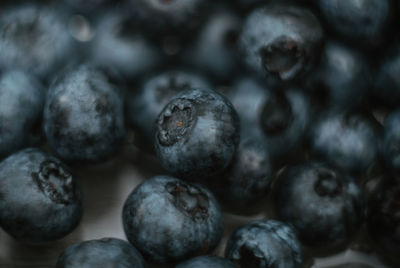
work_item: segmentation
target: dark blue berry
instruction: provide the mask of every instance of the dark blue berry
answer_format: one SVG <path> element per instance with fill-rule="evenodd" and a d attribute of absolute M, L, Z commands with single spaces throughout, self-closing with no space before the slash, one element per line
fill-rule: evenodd
<path fill-rule="evenodd" d="M 339 0 L 315 0 L 315 1 L 325 20 L 327 26 L 336 33 L 347 40 L 355 43 L 360 47 L 368 45 L 376 45 L 383 41 L 382 38 L 387 33 L 386 28 L 391 16 L 392 8 L 393 10 L 391 0 L 349 0 L 345 1 Z"/>
<path fill-rule="evenodd" d="M 145 268 L 144 261 L 140 253 L 131 245 L 127 242 L 116 238 L 105 238 L 97 240 L 90 240 L 77 243 L 65 249 L 60 255 L 55 268 L 95 268 L 102 267 L 125 268 Z"/>
<path fill-rule="evenodd" d="M 56 72 L 72 53 L 74 48 L 73 40 L 69 34 L 68 29 L 63 17 L 52 8 L 31 4 L 22 4 L 17 6 L 4 9 L 0 11 L 0 68 L 4 69 L 11 68 L 18 68 L 40 76 L 40 77 L 47 78 Z"/>
<path fill-rule="evenodd" d="M 234 268 L 236 267 L 233 263 L 226 259 L 217 256 L 211 255 L 208 255 L 204 256 L 200 256 L 181 263 L 174 268 L 206 268 L 210 267 L 217 268 Z"/>
<path fill-rule="evenodd" d="M 161 51 L 150 42 L 146 38 L 134 24 L 121 12 L 114 10 L 102 16 L 95 27 L 96 34 L 91 43 L 91 58 L 94 63 L 105 68 L 114 68 L 122 74 L 127 80 L 131 80 L 153 69 L 160 64 L 162 58 Z"/>
<path fill-rule="evenodd" d="M 46 101 L 44 113 L 44 130 L 48 143 L 53 151 L 62 159 L 75 162 L 81 161 L 94 162 L 108 158 L 117 150 L 124 136 L 124 126 L 123 103 L 121 93 L 115 85 L 108 80 L 108 76 L 100 70 L 87 65 L 82 65 L 70 69 L 58 77 L 49 90 Z"/>
<path fill-rule="evenodd" d="M 0 226 L 9 234 L 13 237 L 25 243 L 34 244 L 49 242 L 63 237 L 69 233 L 79 224 L 82 214 L 82 208 L 81 191 L 74 176 L 64 164 L 57 159 L 37 149 L 28 148 L 11 155 L 0 163 Z"/>
<path fill-rule="evenodd" d="M 237 44 L 241 27 L 241 18 L 236 14 L 223 6 L 219 6 L 210 16 L 199 32 L 192 45 L 184 52 L 184 59 L 188 64 L 205 72 L 217 80 L 222 81 L 230 80 L 231 78 L 237 72 L 239 65 L 239 61 L 237 55 Z"/>
<path fill-rule="evenodd" d="M 187 179 L 201 179 L 218 173 L 224 170 L 232 160 L 239 142 L 240 132 L 240 124 L 238 116 L 232 105 L 225 97 L 214 91 L 201 89 L 190 89 L 179 94 L 168 103 L 157 119 L 157 129 L 155 141 L 155 146 L 158 157 L 163 167 L 170 172 L 180 177 Z"/>
<path fill-rule="evenodd" d="M 222 236 L 223 220 L 220 208 L 210 191 L 200 185 L 188 183 L 168 176 L 158 176 L 146 181 L 137 187 L 129 196 L 125 203 L 123 210 L 123 222 L 126 235 L 129 241 L 142 252 L 145 258 L 152 262 L 161 263 L 176 261 L 208 253 L 217 245 Z"/>
<path fill-rule="evenodd" d="M 40 127 L 46 92 L 41 83 L 34 77 L 24 72 L 14 70 L 2 73 L 0 76 L 0 158 L 4 157 L 22 148 L 38 141 L 38 136 L 40 136 Z"/>
<path fill-rule="evenodd" d="M 278 221 L 272 220 L 263 220 L 265 221 L 252 222 L 237 230 L 229 238 L 225 253 L 226 258 L 230 259 L 236 266 L 241 268 L 254 267 L 266 268 L 270 267 L 283 268 L 296 268 L 301 267 L 302 260 L 301 253 L 301 246 L 294 231 L 290 226 Z"/>
<path fill-rule="evenodd" d="M 299 238 L 301 242 L 310 247 L 319 247 L 332 248 L 338 246 L 342 246 L 352 238 L 360 228 L 363 217 L 363 195 L 361 190 L 357 183 L 353 179 L 326 165 L 319 163 L 311 162 L 301 165 L 288 167 L 278 179 L 274 187 L 275 195 L 275 210 L 279 219 L 291 224 L 298 232 Z"/>
<path fill-rule="evenodd" d="M 320 62 L 315 68 L 309 82 L 314 94 L 317 98 L 318 105 L 325 109 L 327 108 L 341 110 L 348 110 L 360 105 L 364 97 L 368 91 L 371 84 L 370 78 L 371 74 L 365 56 L 356 50 L 334 41 L 330 41 L 325 45 Z"/>
<path fill-rule="evenodd" d="M 339 168 L 349 172 L 356 173 L 363 172 L 374 163 L 377 157 L 380 135 L 380 126 L 368 115 L 360 113 L 348 113 L 330 112 L 328 111 L 319 118 L 313 125 L 311 131 L 311 147 L 314 154 L 325 159 L 329 163 Z"/>
<path fill-rule="evenodd" d="M 297 78 L 310 69 L 314 62 L 319 56 L 319 51 L 322 44 L 323 36 L 323 31 L 316 17 L 307 9 L 288 4 L 273 3 L 263 7 L 257 8 L 249 14 L 244 24 L 240 39 L 240 47 L 243 52 L 245 61 L 248 66 L 255 71 L 261 74 L 265 74 L 269 77 L 277 77 L 281 80 L 289 80 Z"/>

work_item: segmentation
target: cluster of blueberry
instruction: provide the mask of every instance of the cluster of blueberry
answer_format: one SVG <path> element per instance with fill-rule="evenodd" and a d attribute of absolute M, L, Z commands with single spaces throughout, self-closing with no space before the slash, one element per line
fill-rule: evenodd
<path fill-rule="evenodd" d="M 304 250 L 333 252 L 347 246 L 364 226 L 375 250 L 387 261 L 399 263 L 400 243 L 400 63 L 399 1 L 394 0 L 257 0 L 214 1 L 198 0 L 79 0 L 3 1 L 0 8 L 0 227 L 10 235 L 23 243 L 36 245 L 50 242 L 66 236 L 79 224 L 82 216 L 82 190 L 74 170 L 80 166 L 103 162 L 117 155 L 127 139 L 127 132 L 134 131 L 136 145 L 145 153 L 155 155 L 166 174 L 148 179 L 131 192 L 123 208 L 123 225 L 128 242 L 112 238 L 80 242 L 67 248 L 59 257 L 56 267 L 145 267 L 147 262 L 184 268 L 209 267 L 259 267 L 294 268 L 303 266 Z M 222 210 L 240 214 L 251 214 L 259 208 L 271 207 L 271 218 L 250 223 L 235 231 L 228 240 L 224 258 L 209 255 L 220 242 L 224 228 Z"/>

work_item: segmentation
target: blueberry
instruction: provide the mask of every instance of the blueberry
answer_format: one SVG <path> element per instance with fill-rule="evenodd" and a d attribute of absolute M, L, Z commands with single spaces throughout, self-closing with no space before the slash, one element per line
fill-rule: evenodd
<path fill-rule="evenodd" d="M 127 4 L 132 16 L 147 32 L 150 36 L 151 32 L 159 33 L 176 32 L 185 32 L 190 29 L 195 25 L 197 26 L 203 12 L 204 6 L 208 3 L 204 0 L 165 0 L 161 1 L 147 0 L 128 0 Z"/>
<path fill-rule="evenodd" d="M 229 164 L 232 160 L 239 142 L 240 132 L 240 124 L 238 116 L 232 105 L 225 97 L 214 91 L 201 89 L 189 89 L 179 94 L 168 103 L 157 119 L 157 129 L 155 141 L 156 152 L 160 160 L 163 167 L 170 172 L 180 177 L 187 179 L 202 179 L 223 171 Z"/>
<path fill-rule="evenodd" d="M 222 236 L 223 218 L 220 208 L 210 191 L 200 185 L 188 183 L 168 176 L 157 176 L 142 183 L 131 193 L 125 203 L 123 210 L 123 222 L 125 233 L 129 241 L 151 262 L 162 263 L 181 260 L 210 252 L 218 243 Z"/>
<path fill-rule="evenodd" d="M 224 6 L 218 6 L 203 25 L 192 45 L 184 52 L 184 61 L 190 65 L 207 73 L 219 81 L 226 81 L 231 79 L 238 69 L 239 65 L 239 61 L 237 55 L 237 44 L 241 27 L 241 18 L 236 14 Z"/>
<path fill-rule="evenodd" d="M 225 253 L 226 258 L 230 259 L 238 267 L 256 267 L 265 268 L 269 267 L 284 268 L 293 268 L 301 266 L 302 261 L 300 244 L 294 231 L 290 226 L 278 221 L 272 220 L 263 220 L 265 221 L 252 222 L 237 230 L 229 238 Z"/>
<path fill-rule="evenodd" d="M 400 175 L 400 110 L 395 110 L 386 117 L 384 128 L 383 142 L 382 146 L 383 156 L 387 165 L 395 175 Z"/>
<path fill-rule="evenodd" d="M 127 101 L 128 103 L 128 118 L 135 130 L 137 130 L 140 135 L 144 136 L 149 143 L 153 146 L 156 129 L 156 121 L 159 114 L 168 103 L 172 99 L 180 92 L 193 88 L 211 88 L 211 84 L 202 76 L 198 74 L 180 70 L 173 70 L 164 72 L 146 79 L 143 84 L 139 87 L 138 91 L 132 93 Z"/>
<path fill-rule="evenodd" d="M 317 101 L 322 108 L 327 108 L 341 110 L 349 110 L 360 105 L 364 97 L 368 91 L 371 83 L 370 78 L 371 76 L 367 61 L 365 56 L 356 50 L 335 41 L 330 41 L 325 45 L 320 63 L 315 68 L 313 72 L 314 75 L 309 79 L 314 92 L 318 97 Z"/>
<path fill-rule="evenodd" d="M 121 12 L 117 10 L 113 10 L 101 17 L 95 28 L 96 34 L 91 44 L 91 58 L 94 63 L 103 67 L 113 67 L 117 70 L 128 80 L 134 79 L 144 74 L 159 65 L 162 58 L 161 53 L 151 42 L 147 40 L 127 17 Z"/>
<path fill-rule="evenodd" d="M 373 242 L 380 252 L 398 259 L 398 254 L 400 250 L 400 219 L 399 215 L 400 209 L 400 185 L 398 181 L 390 177 L 384 177 L 378 184 L 372 192 L 370 193 L 367 204 L 367 225 L 368 233 Z"/>
<path fill-rule="evenodd" d="M 25 243 L 32 244 L 37 244 L 49 242 L 63 237 L 68 234 L 79 224 L 82 214 L 82 209 L 81 190 L 75 178 L 64 164 L 52 156 L 43 152 L 38 149 L 29 148 L 13 154 L 0 163 L 0 226 L 9 234 L 16 239 Z"/>
<path fill-rule="evenodd" d="M 204 256 L 200 256 L 181 263 L 174 268 L 206 268 L 210 267 L 217 268 L 234 268 L 236 267 L 233 263 L 226 259 L 217 256 L 211 255 L 208 255 Z"/>
<path fill-rule="evenodd" d="M 221 174 L 216 176 L 216 178 L 210 182 L 210 189 L 214 191 L 219 198 L 224 201 L 224 205 L 231 207 L 235 210 L 241 208 L 245 209 L 247 213 L 250 212 L 250 208 L 254 207 L 254 204 L 266 195 L 272 183 L 274 173 L 273 170 L 267 144 L 258 136 L 253 136 L 249 135 L 242 138 L 240 142 L 234 158 L 230 166 Z"/>
<path fill-rule="evenodd" d="M 275 211 L 279 219 L 291 224 L 298 232 L 300 241 L 305 245 L 310 247 L 329 248 L 339 247 L 347 243 L 360 228 L 363 218 L 363 195 L 360 188 L 354 179 L 324 164 L 316 162 L 310 162 L 299 165 L 288 167 L 278 179 L 274 188 L 275 193 L 274 198 Z"/>
<path fill-rule="evenodd" d="M 258 8 L 251 12 L 246 19 L 240 38 L 239 44 L 244 55 L 244 60 L 249 67 L 258 73 L 267 75 L 267 77 L 277 77 L 281 80 L 291 80 L 299 77 L 310 69 L 314 62 L 319 56 L 323 38 L 323 32 L 319 22 L 313 14 L 307 9 L 288 4 L 273 3 L 262 7 Z"/>
<path fill-rule="evenodd" d="M 319 118 L 313 125 L 311 132 L 311 148 L 313 153 L 319 157 L 323 158 L 328 162 L 333 165 L 348 172 L 355 173 L 359 173 L 364 171 L 376 161 L 378 151 L 380 135 L 380 126 L 368 114 L 348 112 L 347 113 L 333 112 L 328 111 Z"/>
<path fill-rule="evenodd" d="M 67 161 L 76 162 L 80 161 L 95 162 L 108 158 L 117 150 L 124 136 L 124 126 L 123 103 L 121 93 L 108 79 L 108 76 L 103 72 L 89 65 L 82 65 L 70 69 L 59 76 L 50 88 L 47 97 L 44 110 L 44 131 L 46 135 L 48 143 L 53 151 L 61 158 Z"/>
<path fill-rule="evenodd" d="M 326 21 L 326 25 L 332 30 L 348 41 L 352 41 L 360 47 L 367 45 L 375 45 L 381 43 L 383 36 L 387 33 L 386 29 L 390 20 L 392 5 L 391 0 L 350 0 L 346 1 L 336 0 L 314 0 Z"/>
<path fill-rule="evenodd" d="M 26 146 L 30 145 L 39 139 L 35 136 L 40 136 L 37 130 L 40 129 L 40 125 L 45 97 L 45 90 L 40 82 L 34 77 L 24 72 L 15 70 L 2 73 L 0 76 L 0 158 L 4 157 Z"/>
<path fill-rule="evenodd" d="M 90 240 L 77 243 L 65 249 L 60 255 L 55 268 L 73 268 L 77 267 L 84 268 L 111 267 L 116 268 L 143 268 L 145 267 L 143 258 L 139 252 L 131 245 L 127 242 L 116 238 L 105 238 L 97 240 Z"/>
<path fill-rule="evenodd" d="M 1 11 L 0 16 L 0 68 L 4 69 L 11 68 L 18 68 L 39 76 L 45 78 L 55 73 L 73 51 L 74 47 L 73 40 L 69 34 L 63 16 L 50 7 L 46 7 L 32 4 L 22 4 L 15 7 L 10 7 Z"/>

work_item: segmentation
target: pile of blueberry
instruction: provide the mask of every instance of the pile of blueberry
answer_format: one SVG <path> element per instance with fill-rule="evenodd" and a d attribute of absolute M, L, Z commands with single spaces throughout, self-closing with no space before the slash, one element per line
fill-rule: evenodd
<path fill-rule="evenodd" d="M 82 198 L 84 194 L 75 170 L 114 159 L 133 138 L 133 143 L 142 153 L 155 156 L 163 172 L 146 180 L 131 192 L 124 205 L 122 216 L 127 241 L 111 238 L 83 241 L 66 248 L 59 256 L 57 267 L 141 267 L 154 264 L 178 268 L 219 267 L 293 268 L 306 266 L 306 258 L 336 253 L 345 248 L 362 232 L 366 233 L 370 246 L 389 266 L 400 267 L 400 3 L 395 0 L 121 0 L 72 0 L 14 1 L 1 0 L 0 9 L 0 227 L 21 243 L 39 245 L 63 238 L 78 226 L 83 214 Z M 249 223 L 230 234 L 224 257 L 211 255 L 220 242 L 224 231 L 224 212 L 242 215 L 250 215 L 267 209 L 270 218 Z"/>

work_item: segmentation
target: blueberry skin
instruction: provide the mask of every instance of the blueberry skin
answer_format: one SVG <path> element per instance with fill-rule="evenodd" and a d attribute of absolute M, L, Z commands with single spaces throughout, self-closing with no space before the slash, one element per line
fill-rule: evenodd
<path fill-rule="evenodd" d="M 274 173 L 269 153 L 268 146 L 263 139 L 258 136 L 253 136 L 249 135 L 241 138 L 236 154 L 230 166 L 221 174 L 216 176 L 216 178 L 210 182 L 210 189 L 216 193 L 217 197 L 223 201 L 224 205 L 232 206 L 234 208 L 244 208 L 248 211 L 248 206 L 253 204 L 265 196 L 269 190 L 272 183 Z"/>
<path fill-rule="evenodd" d="M 0 75 L 0 159 L 24 147 L 36 143 L 39 135 L 36 130 L 41 121 L 45 97 L 45 90 L 40 82 L 34 77 L 22 71 L 14 70 L 5 72 Z"/>
<path fill-rule="evenodd" d="M 193 25 L 199 23 L 195 20 L 198 20 L 202 14 L 204 7 L 207 2 L 204 0 L 184 0 L 164 1 L 142 0 L 127 0 L 127 8 L 131 13 L 131 17 L 147 31 L 147 34 L 157 33 L 180 32 L 184 32 L 192 28 Z"/>
<path fill-rule="evenodd" d="M 293 88 L 280 88 L 276 91 L 274 88 L 254 78 L 245 76 L 237 80 L 233 85 L 227 96 L 232 103 L 239 115 L 241 122 L 242 137 L 251 136 L 258 136 L 266 142 L 268 150 L 272 159 L 279 161 L 279 159 L 285 158 L 296 150 L 301 144 L 306 134 L 311 112 L 309 100 L 302 92 Z"/>
<path fill-rule="evenodd" d="M 163 167 L 168 171 L 184 179 L 196 179 L 200 180 L 223 171 L 229 164 L 233 158 L 240 139 L 240 124 L 238 116 L 231 103 L 223 96 L 216 92 L 211 90 L 195 89 L 190 89 L 180 93 L 172 100 L 168 103 L 157 119 L 157 130 L 155 140 L 155 147 L 157 155 Z"/>
<path fill-rule="evenodd" d="M 62 15 L 57 13 L 54 8 L 31 4 L 22 4 L 14 7 L 10 7 L 0 12 L 0 69 L 18 68 L 39 76 L 43 78 L 47 78 L 55 73 L 71 54 L 76 46 L 68 32 L 67 26 Z"/>
<path fill-rule="evenodd" d="M 90 45 L 91 56 L 92 62 L 103 67 L 112 67 L 119 71 L 128 81 L 136 78 L 157 67 L 160 63 L 162 59 L 161 53 L 144 35 L 140 34 L 139 29 L 132 24 L 124 13 L 116 9 L 102 16 L 95 27 L 96 34 Z"/>
<path fill-rule="evenodd" d="M 81 65 L 68 70 L 59 76 L 50 88 L 47 97 L 44 110 L 44 130 L 48 143 L 53 151 L 61 158 L 67 161 L 76 162 L 98 162 L 106 159 L 116 152 L 123 139 L 125 132 L 124 124 L 123 103 L 121 93 L 108 79 L 107 75 L 99 70 L 89 65 Z"/>
<path fill-rule="evenodd" d="M 225 252 L 226 257 L 235 263 L 236 267 L 262 267 L 291 268 L 300 267 L 302 261 L 300 244 L 294 231 L 288 224 L 274 220 L 264 220 L 250 223 L 240 228 L 233 233 L 229 239 Z"/>
<path fill-rule="evenodd" d="M 313 70 L 313 76 L 308 79 L 311 84 L 309 87 L 313 88 L 314 93 L 320 98 L 317 101 L 322 108 L 330 107 L 328 109 L 349 110 L 360 105 L 370 86 L 372 84 L 370 80 L 371 74 L 365 56 L 356 50 L 336 41 L 330 41 L 325 44 L 320 62 Z"/>
<path fill-rule="evenodd" d="M 373 244 L 382 252 L 387 255 L 397 258 L 400 251 L 400 231 L 400 221 L 399 214 L 400 208 L 399 204 L 400 188 L 399 182 L 391 177 L 386 177 L 379 182 L 379 183 L 369 196 L 367 206 L 367 227 L 368 233 L 373 242 Z"/>
<path fill-rule="evenodd" d="M 153 145 L 156 131 L 156 121 L 158 116 L 165 106 L 180 92 L 193 88 L 211 88 L 211 84 L 206 78 L 199 74 L 181 70 L 174 70 L 160 73 L 145 80 L 138 90 L 129 96 L 127 101 L 128 109 L 128 118 L 132 126 Z"/>
<path fill-rule="evenodd" d="M 386 164 L 394 175 L 400 175 L 400 154 L 399 150 L 400 142 L 400 110 L 395 110 L 386 117 L 384 125 L 384 130 L 382 146 L 382 153 Z"/>
<path fill-rule="evenodd" d="M 178 265 L 174 267 L 177 268 L 206 268 L 210 267 L 217 268 L 234 268 L 236 267 L 233 263 L 226 259 L 217 256 L 211 255 L 207 255 L 205 256 L 200 256 L 181 263 L 181 264 Z"/>
<path fill-rule="evenodd" d="M 54 157 L 37 149 L 32 148 L 28 148 L 13 154 L 0 163 L 0 225 L 9 235 L 22 242 L 29 244 L 41 244 L 59 239 L 70 233 L 79 223 L 82 216 L 82 196 L 80 187 L 76 179 L 65 165 L 61 161 Z"/>
<path fill-rule="evenodd" d="M 321 157 L 331 164 L 345 171 L 356 174 L 364 171 L 376 161 L 378 155 L 379 141 L 381 138 L 381 127 L 366 114 L 358 113 L 340 113 L 328 111 L 319 118 L 313 126 L 311 130 L 311 135 L 310 139 L 312 152 L 319 157 Z"/>
<path fill-rule="evenodd" d="M 142 183 L 131 193 L 125 203 L 123 210 L 123 222 L 125 233 L 128 239 L 143 255 L 147 260 L 157 263 L 163 263 L 182 260 L 199 255 L 205 254 L 213 250 L 222 237 L 223 223 L 223 218 L 221 210 L 216 200 L 209 190 L 200 185 L 188 183 L 169 176 L 157 176 Z"/>
<path fill-rule="evenodd" d="M 196 68 L 208 74 L 218 81 L 229 81 L 235 74 L 240 66 L 238 57 L 237 56 L 237 44 L 239 35 L 241 28 L 241 19 L 238 14 L 235 13 L 224 6 L 218 6 L 203 25 L 193 43 L 184 53 L 184 60 L 187 64 Z"/>
<path fill-rule="evenodd" d="M 272 3 L 263 7 L 258 8 L 251 12 L 246 19 L 242 30 L 239 42 L 239 46 L 243 53 L 245 62 L 249 68 L 262 75 L 266 75 L 269 79 L 282 81 L 292 80 L 301 76 L 308 71 L 319 56 L 323 38 L 323 32 L 320 24 L 314 15 L 307 9 L 289 4 Z"/>
<path fill-rule="evenodd" d="M 393 7 L 391 0 L 365 0 L 361 1 L 355 0 L 344 1 L 338 0 L 315 0 L 316 4 L 326 21 L 327 26 L 346 40 L 355 42 L 359 46 L 372 45 L 376 45 L 382 42 L 383 36 L 387 33 L 386 29 L 391 16 L 391 11 Z"/>
<path fill-rule="evenodd" d="M 354 179 L 325 164 L 314 162 L 310 162 L 299 165 L 288 167 L 278 179 L 274 188 L 274 203 L 275 211 L 279 219 L 292 225 L 298 232 L 300 241 L 305 245 L 310 247 L 331 248 L 342 246 L 350 240 L 360 227 L 363 219 L 364 207 L 362 191 Z"/>
<path fill-rule="evenodd" d="M 60 255 L 55 268 L 73 268 L 77 267 L 84 268 L 111 267 L 116 268 L 144 268 L 145 266 L 143 258 L 139 252 L 131 245 L 126 241 L 114 238 L 104 238 L 97 240 L 90 240 L 77 243 L 65 249 Z"/>

